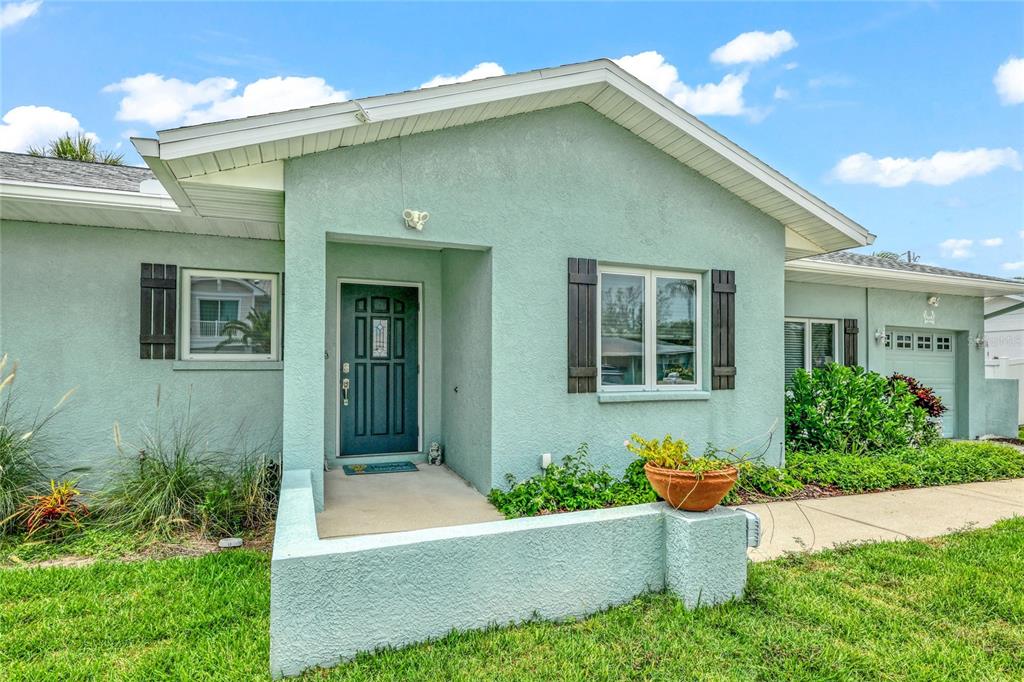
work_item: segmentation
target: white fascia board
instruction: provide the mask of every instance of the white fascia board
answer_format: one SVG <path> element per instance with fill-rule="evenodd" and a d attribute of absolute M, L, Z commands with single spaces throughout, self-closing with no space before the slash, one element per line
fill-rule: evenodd
<path fill-rule="evenodd" d="M 173 198 L 166 195 L 146 194 L 117 190 L 111 190 L 52 184 L 2 180 L 0 184 L 0 198 L 6 199 L 55 203 L 72 206 L 143 211 L 154 211 L 180 214 L 181 212 Z"/>
<path fill-rule="evenodd" d="M 784 266 L 787 273 L 801 273 L 822 274 L 834 277 L 837 284 L 844 284 L 843 280 L 859 280 L 870 279 L 874 288 L 891 288 L 909 284 L 927 285 L 933 287 L 937 293 L 960 293 L 964 295 L 985 296 L 1024 294 L 1024 283 L 1007 282 L 929 273 L 894 270 L 886 268 L 805 260 L 788 261 Z"/>

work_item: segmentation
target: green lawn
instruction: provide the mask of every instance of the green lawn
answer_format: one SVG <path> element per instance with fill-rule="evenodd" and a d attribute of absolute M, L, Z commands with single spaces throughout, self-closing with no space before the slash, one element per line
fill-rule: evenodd
<path fill-rule="evenodd" d="M 954 535 L 935 541 L 878 544 L 752 566 L 747 599 L 721 607 L 688 612 L 669 596 L 653 595 L 580 622 L 558 625 L 539 623 L 478 633 L 452 635 L 440 641 L 360 659 L 325 673 L 309 673 L 308 679 L 349 680 L 646 680 L 904 679 L 1024 680 L 1024 517 L 985 530 Z M 98 564 L 72 568 L 0 570 L 0 678 L 19 680 L 164 680 L 266 679 L 268 639 L 268 556 L 255 552 L 240 551 L 190 559 Z"/>

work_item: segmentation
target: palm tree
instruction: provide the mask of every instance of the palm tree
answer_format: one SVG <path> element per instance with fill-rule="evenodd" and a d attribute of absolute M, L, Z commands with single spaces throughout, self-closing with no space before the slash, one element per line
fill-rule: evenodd
<path fill-rule="evenodd" d="M 124 155 L 104 150 L 100 150 L 93 139 L 80 133 L 72 137 L 70 133 L 65 134 L 52 140 L 42 148 L 29 147 L 28 154 L 32 156 L 53 158 L 116 165 L 123 165 Z"/>
<path fill-rule="evenodd" d="M 254 307 L 247 315 L 245 321 L 239 320 L 233 320 L 226 323 L 223 328 L 222 332 L 226 338 L 217 345 L 216 349 L 221 350 L 226 347 L 241 343 L 243 346 L 251 348 L 253 352 L 268 354 L 271 352 L 271 316 L 269 312 L 257 311 Z M 237 333 L 239 338 L 234 338 Z"/>
<path fill-rule="evenodd" d="M 892 251 L 883 250 L 874 252 L 870 255 L 879 258 L 894 260 L 900 260 L 903 255 Z"/>

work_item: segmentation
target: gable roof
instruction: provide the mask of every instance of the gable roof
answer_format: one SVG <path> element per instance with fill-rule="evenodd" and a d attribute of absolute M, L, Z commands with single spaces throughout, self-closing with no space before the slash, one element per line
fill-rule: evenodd
<path fill-rule="evenodd" d="M 1024 294 L 1024 282 L 989 275 L 973 273 L 929 265 L 844 251 L 819 255 L 788 262 L 786 266 L 786 280 L 793 281 L 833 284 L 874 288 L 896 288 L 909 291 L 985 296 L 1013 294 Z"/>
<path fill-rule="evenodd" d="M 875 237 L 864 228 L 686 112 L 611 61 L 601 60 L 287 111 L 160 131 L 157 139 L 133 139 L 136 148 L 183 211 L 199 215 L 223 215 L 225 211 L 245 210 L 251 219 L 281 220 L 282 209 L 267 192 L 282 191 L 281 160 L 364 143 L 449 128 L 574 103 L 583 103 L 652 144 L 782 223 L 787 229 L 787 259 L 870 244 Z M 243 176 L 259 182 L 248 187 Z"/>
<path fill-rule="evenodd" d="M 0 152 L 0 179 L 25 182 L 50 184 L 134 192 L 140 192 L 140 185 L 143 181 L 156 179 L 150 168 L 132 166 L 103 164 L 28 155 L 9 152 Z"/>

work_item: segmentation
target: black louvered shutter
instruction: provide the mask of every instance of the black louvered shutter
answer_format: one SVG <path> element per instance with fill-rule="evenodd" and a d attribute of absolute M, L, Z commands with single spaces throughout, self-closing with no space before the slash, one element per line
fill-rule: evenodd
<path fill-rule="evenodd" d="M 856 366 L 858 363 L 857 352 L 859 327 L 857 319 L 844 319 L 844 364 L 847 366 Z"/>
<path fill-rule="evenodd" d="M 735 389 L 736 368 L 735 363 L 735 272 L 728 270 L 711 270 L 712 333 L 711 337 L 712 353 L 712 375 L 711 388 L 716 390 L 723 389 Z"/>
<path fill-rule="evenodd" d="M 568 258 L 568 393 L 591 393 L 597 391 L 597 288 L 598 284 L 597 263 L 595 259 L 575 258 Z"/>
<path fill-rule="evenodd" d="M 172 360 L 176 358 L 177 270 L 176 265 L 144 263 L 141 265 L 140 294 L 141 303 L 140 314 L 140 359 L 167 359 Z"/>

